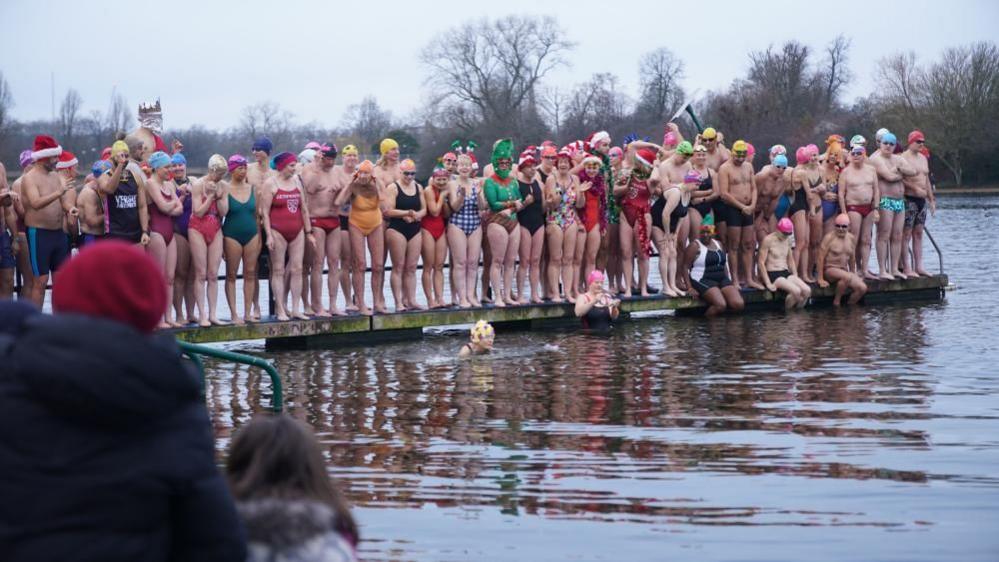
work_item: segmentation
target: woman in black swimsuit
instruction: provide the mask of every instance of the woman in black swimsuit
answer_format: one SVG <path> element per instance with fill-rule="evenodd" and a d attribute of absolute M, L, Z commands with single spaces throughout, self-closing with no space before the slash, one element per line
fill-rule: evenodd
<path fill-rule="evenodd" d="M 620 300 L 612 298 L 603 286 L 604 276 L 600 270 L 594 270 L 587 276 L 588 290 L 580 295 L 576 300 L 575 307 L 575 313 L 577 317 L 581 318 L 584 329 L 596 331 L 608 331 L 619 315 Z"/>
<path fill-rule="evenodd" d="M 416 303 L 416 270 L 421 254 L 422 240 L 420 236 L 421 220 L 426 211 L 421 185 L 415 181 L 415 165 L 412 160 L 407 159 L 400 164 L 402 179 L 389 185 L 385 192 L 385 198 L 390 204 L 384 215 L 389 218 L 386 239 L 392 262 L 390 283 L 397 311 L 404 311 L 408 308 L 424 308 Z"/>
<path fill-rule="evenodd" d="M 811 222 L 816 219 L 818 228 L 821 229 L 821 205 L 817 190 L 824 189 L 822 173 L 818 165 L 818 149 L 814 144 L 806 147 L 799 147 L 796 152 L 797 166 L 792 173 L 791 190 L 792 201 L 788 214 L 794 225 L 794 258 L 801 278 L 807 283 L 814 283 L 815 279 L 811 274 L 811 264 L 809 253 L 812 228 Z"/>
<path fill-rule="evenodd" d="M 524 151 L 519 160 L 517 177 L 522 201 L 531 201 L 516 213 L 521 230 L 519 252 L 519 265 L 516 276 L 517 280 L 517 303 L 528 304 L 527 293 L 524 286 L 526 280 L 530 281 L 530 302 L 541 304 L 540 280 L 541 274 L 540 262 L 545 240 L 545 216 L 543 206 L 543 196 L 539 176 L 536 171 L 536 162 L 533 152 Z"/>
<path fill-rule="evenodd" d="M 697 188 L 692 194 L 689 215 L 689 242 L 696 240 L 699 235 L 700 227 L 703 220 L 712 211 L 714 203 L 719 197 L 720 193 L 715 181 L 715 171 L 707 166 L 707 148 L 699 143 L 694 149 L 691 169 L 699 174 L 701 179 Z"/>

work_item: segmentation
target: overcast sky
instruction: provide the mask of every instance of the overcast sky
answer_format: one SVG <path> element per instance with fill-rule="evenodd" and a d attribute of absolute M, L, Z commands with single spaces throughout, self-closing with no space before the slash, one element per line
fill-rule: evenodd
<path fill-rule="evenodd" d="M 999 37 L 999 1 L 978 1 L 766 2 L 703 0 L 691 2 L 618 2 L 510 0 L 503 2 L 446 1 L 424 2 L 385 0 L 378 2 L 173 0 L 167 1 L 1 0 L 0 66 L 14 97 L 13 118 L 23 121 L 51 116 L 51 77 L 54 72 L 56 108 L 68 88 L 76 88 L 83 97 L 85 111 L 106 110 L 113 87 L 124 94 L 134 112 L 139 101 L 162 98 L 166 128 L 201 124 L 222 129 L 236 124 L 242 107 L 270 99 L 293 113 L 296 121 L 338 126 L 347 106 L 370 94 L 395 115 L 404 118 L 420 105 L 426 91 L 418 51 L 436 35 L 469 20 L 513 14 L 554 15 L 577 46 L 569 56 L 571 67 L 550 75 L 548 82 L 569 88 L 598 72 L 612 72 L 620 76 L 625 93 L 637 95 L 639 56 L 665 45 L 686 63 L 685 89 L 720 89 L 746 73 L 749 52 L 794 38 L 818 50 L 841 32 L 853 40 L 849 63 L 855 78 L 848 91 L 848 100 L 872 90 L 874 65 L 882 55 L 912 49 L 922 61 L 936 59 L 944 48 Z"/>

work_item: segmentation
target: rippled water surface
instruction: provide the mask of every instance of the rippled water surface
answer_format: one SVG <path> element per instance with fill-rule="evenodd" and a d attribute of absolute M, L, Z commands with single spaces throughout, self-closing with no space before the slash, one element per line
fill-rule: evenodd
<path fill-rule="evenodd" d="M 702 318 L 660 318 L 623 323 L 607 338 L 566 331 L 499 334 L 494 355 L 460 363 L 453 357 L 466 336 L 455 332 L 430 332 L 423 341 L 307 352 L 265 353 L 262 341 L 227 346 L 273 359 L 284 377 L 287 409 L 316 428 L 331 471 L 352 502 L 362 530 L 361 556 L 368 560 L 998 560 L 999 551 L 999 361 L 996 305 L 999 198 L 947 198 L 930 228 L 944 250 L 950 280 L 960 287 L 940 303 L 912 303 L 840 310 L 817 309 L 795 314 L 767 313 L 708 321 Z M 269 383 L 256 371 L 215 362 L 209 373 L 209 401 L 222 454 L 234 430 L 269 403 Z M 926 266 L 935 271 L 936 257 L 930 250 Z"/>

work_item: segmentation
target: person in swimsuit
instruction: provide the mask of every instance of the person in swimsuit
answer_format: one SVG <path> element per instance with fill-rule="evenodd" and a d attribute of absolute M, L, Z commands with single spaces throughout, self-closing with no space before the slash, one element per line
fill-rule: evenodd
<path fill-rule="evenodd" d="M 228 158 L 227 166 L 230 176 L 228 195 L 228 209 L 222 227 L 224 251 L 226 266 L 225 292 L 232 319 L 235 324 L 240 325 L 253 320 L 252 313 L 255 294 L 253 288 L 257 278 L 257 265 L 261 247 L 261 241 L 257 220 L 256 195 L 254 186 L 247 182 L 248 160 L 240 154 L 234 154 Z M 238 313 L 236 298 L 236 278 L 242 265 L 244 312 L 242 316 Z"/>
<path fill-rule="evenodd" d="M 62 176 L 56 170 L 57 160 L 63 150 L 52 137 L 39 135 L 35 140 L 32 153 L 34 164 L 22 179 L 22 193 L 28 239 L 28 251 L 30 256 L 34 283 L 31 288 L 30 297 L 37 307 L 42 308 L 49 278 L 71 254 L 65 228 L 67 217 L 75 222 L 79 213 L 75 203 L 75 181 Z"/>
<path fill-rule="evenodd" d="M 785 309 L 790 310 L 796 307 L 803 308 L 811 296 L 811 287 L 796 274 L 796 264 L 792 250 L 790 237 L 793 232 L 793 224 L 791 220 L 785 217 L 778 221 L 775 232 L 766 236 L 760 245 L 758 257 L 758 268 L 767 290 L 775 293 L 779 290 L 786 292 Z"/>
<path fill-rule="evenodd" d="M 879 209 L 880 216 L 877 226 L 877 237 L 876 246 L 879 269 L 879 278 L 887 280 L 906 277 L 900 269 L 905 216 L 904 180 L 917 175 L 916 171 L 907 160 L 896 154 L 897 140 L 894 134 L 888 132 L 883 135 L 880 144 L 880 149 L 868 159 L 878 173 L 880 198 Z"/>
<path fill-rule="evenodd" d="M 726 221 L 727 245 L 729 267 L 735 286 L 744 285 L 761 290 L 765 287 L 754 277 L 754 255 L 756 247 L 756 241 L 753 217 L 758 195 L 753 167 L 747 160 L 748 146 L 745 141 L 737 140 L 733 145 L 730 159 L 720 166 L 718 173 L 720 199 L 725 201 L 728 214 Z"/>
<path fill-rule="evenodd" d="M 562 302 L 559 289 L 559 280 L 561 279 L 562 294 L 569 302 L 574 303 L 578 292 L 578 275 L 581 265 L 576 259 L 576 251 L 578 228 L 578 211 L 585 203 L 585 196 L 582 192 L 578 176 L 571 174 L 572 156 L 570 152 L 563 149 L 557 153 L 556 170 L 548 179 L 545 186 L 545 205 L 547 212 L 546 236 L 549 253 L 548 278 L 549 296 L 554 303 Z"/>
<path fill-rule="evenodd" d="M 345 311 L 349 312 L 358 310 L 352 295 L 352 271 L 353 263 L 349 231 L 349 224 L 350 204 L 348 199 L 344 205 L 336 205 L 338 209 L 341 232 L 340 277 L 340 288 L 346 302 Z M 358 149 L 353 145 L 346 145 L 341 152 L 342 164 L 334 166 L 334 171 L 336 178 L 336 190 L 339 195 L 347 190 L 359 162 Z M 338 199 L 334 197 L 334 202 Z"/>
<path fill-rule="evenodd" d="M 389 185 L 385 191 L 386 210 L 385 215 L 389 220 L 385 235 L 385 239 L 392 262 L 390 284 L 395 302 L 396 313 L 416 308 L 422 309 L 427 308 L 416 301 L 416 272 L 422 250 L 421 220 L 426 213 L 426 206 L 421 185 L 415 181 L 415 163 L 409 158 L 400 163 L 402 179 Z"/>
<path fill-rule="evenodd" d="M 228 168 L 225 158 L 215 153 L 209 160 L 207 175 L 193 182 L 191 190 L 192 204 L 192 213 L 189 223 L 189 238 L 192 262 L 194 271 L 195 295 L 198 311 L 198 324 L 203 327 L 227 324 L 218 319 L 216 314 L 218 270 L 222 260 L 223 248 L 223 240 L 219 233 L 221 226 L 221 218 L 228 211 L 227 185 L 223 180 Z"/>
<path fill-rule="evenodd" d="M 479 320 L 470 331 L 470 341 L 462 346 L 457 357 L 464 359 L 474 355 L 479 355 L 488 354 L 493 348 L 495 333 L 494 329 L 489 323 L 484 320 Z"/>
<path fill-rule="evenodd" d="M 755 235 L 758 243 L 775 230 L 777 221 L 785 216 L 790 206 L 790 199 L 787 195 L 791 182 L 793 168 L 789 168 L 789 164 L 786 154 L 786 148 L 782 145 L 774 145 L 770 150 L 770 163 L 762 167 L 755 177 L 758 190 L 757 204 L 754 213 L 754 221 Z"/>
<path fill-rule="evenodd" d="M 179 327 L 182 325 L 173 320 L 173 312 L 172 308 L 176 262 L 176 245 L 173 227 L 173 218 L 181 214 L 183 207 L 176 195 L 176 187 L 171 178 L 171 159 L 165 152 L 158 151 L 150 155 L 149 163 L 154 173 L 145 184 L 149 206 L 150 228 L 150 240 L 146 250 L 163 271 L 167 288 L 167 302 L 170 303 L 164 313 L 160 328 Z"/>
<path fill-rule="evenodd" d="M 445 167 L 434 169 L 429 186 L 421 192 L 426 210 L 420 221 L 423 266 L 422 275 L 423 291 L 429 307 L 433 309 L 445 307 L 444 296 L 444 278 L 443 267 L 447 256 L 446 221 L 446 208 L 447 186 L 451 178 L 451 172 Z"/>
<path fill-rule="evenodd" d="M 34 165 L 31 149 L 25 149 L 19 156 L 19 163 L 23 174 L 11 184 L 13 208 L 17 216 L 16 226 L 18 233 L 16 246 L 20 249 L 15 255 L 17 261 L 15 275 L 20 277 L 21 285 L 18 295 L 18 299 L 29 299 L 34 283 L 34 279 L 27 239 L 27 228 L 24 222 L 26 213 L 25 202 L 22 189 L 25 177 Z"/>
<path fill-rule="evenodd" d="M 106 233 L 105 214 L 106 202 L 99 190 L 98 179 L 111 168 L 111 163 L 106 160 L 97 160 L 92 167 L 92 172 L 77 198 L 77 203 L 80 213 L 80 226 L 82 234 L 81 246 L 92 244 L 104 238 Z"/>
<path fill-rule="evenodd" d="M 482 243 L 481 212 L 487 207 L 481 187 L 481 182 L 472 178 L 472 160 L 466 153 L 457 156 L 457 177 L 450 182 L 447 200 L 452 212 L 447 234 L 454 272 L 452 290 L 458 293 L 460 307 L 465 308 L 482 306 L 476 293 L 478 266 Z"/>
<path fill-rule="evenodd" d="M 177 260 L 174 281 L 174 292 L 173 303 L 176 321 L 181 324 L 187 324 L 195 321 L 194 278 L 193 274 L 189 240 L 189 222 L 192 211 L 191 186 L 191 179 L 187 174 L 187 164 L 186 157 L 181 153 L 175 153 L 171 159 L 171 169 L 173 181 L 177 188 L 176 195 L 182 203 L 182 213 L 174 218 L 174 238 L 177 254 Z"/>
<path fill-rule="evenodd" d="M 820 201 L 815 189 L 822 186 L 822 173 L 818 166 L 818 149 L 814 144 L 804 147 L 799 147 L 796 151 L 797 166 L 792 173 L 791 190 L 790 194 L 792 201 L 789 211 L 789 215 L 794 225 L 794 261 L 798 266 L 801 277 L 807 283 L 816 282 L 812 276 L 809 257 L 812 223 L 820 218 Z M 762 271 L 759 277 L 763 277 Z"/>
<path fill-rule="evenodd" d="M 0 300 L 11 299 L 13 295 L 14 279 L 14 271 L 16 263 L 15 257 L 20 251 L 18 238 L 17 214 L 14 208 L 14 197 L 6 182 L 6 169 L 0 163 Z"/>
<path fill-rule="evenodd" d="M 543 205 L 544 197 L 533 151 L 526 151 L 519 157 L 517 179 L 521 197 L 525 201 L 532 201 L 516 214 L 521 229 L 520 234 L 519 265 L 517 272 L 517 300 L 518 304 L 543 303 L 539 289 L 541 282 L 541 257 L 545 239 L 545 215 Z M 525 281 L 530 282 L 530 302 L 524 287 Z"/>
<path fill-rule="evenodd" d="M 934 189 L 928 163 L 928 151 L 925 146 L 925 136 L 920 130 L 914 130 L 908 134 L 908 148 L 901 156 L 918 174 L 903 178 L 906 206 L 906 213 L 903 234 L 903 273 L 906 277 L 931 275 L 923 268 L 923 232 L 928 213 L 935 214 L 936 206 Z M 911 240 L 911 259 L 908 251 Z"/>
<path fill-rule="evenodd" d="M 375 311 L 379 313 L 387 312 L 382 291 L 384 280 L 385 231 L 382 227 L 383 217 L 378 183 L 373 176 L 374 164 L 367 159 L 359 165 L 346 189 L 342 191 L 336 200 L 335 205 L 342 205 L 350 201 L 351 206 L 348 220 L 353 264 L 353 288 L 356 305 L 361 314 L 372 315 L 371 309 L 364 304 L 364 293 L 366 262 L 365 241 L 372 256 L 371 265 L 373 304 Z"/>
<path fill-rule="evenodd" d="M 305 266 L 311 272 L 303 289 L 303 294 L 307 289 L 312 294 L 311 310 L 306 309 L 307 313 L 321 317 L 343 314 L 337 305 L 337 298 L 340 277 L 341 247 L 346 236 L 341 228 L 339 214 L 341 209 L 334 204 L 336 197 L 345 186 L 335 165 L 338 149 L 331 140 L 327 144 L 319 146 L 314 164 L 306 168 L 301 175 L 308 198 L 310 222 L 318 245 L 312 252 L 307 246 Z M 330 303 L 328 310 L 323 306 L 322 291 L 324 266 L 328 269 L 327 288 Z M 308 257 L 311 252 L 312 257 L 310 262 Z"/>
<path fill-rule="evenodd" d="M 842 149 L 837 146 L 830 146 L 825 155 L 821 166 L 823 177 L 824 190 L 821 194 L 821 204 L 823 228 L 822 235 L 817 241 L 820 245 L 822 237 L 834 229 L 834 218 L 840 213 L 839 202 L 839 178 L 840 172 L 845 166 L 845 161 Z M 837 147 L 841 150 L 833 150 Z"/>
<path fill-rule="evenodd" d="M 308 212 L 307 195 L 299 177 L 295 173 L 296 156 L 289 152 L 281 152 L 272 159 L 272 165 L 278 173 L 265 182 L 260 204 L 264 212 L 264 228 L 271 259 L 271 274 L 270 283 L 276 304 L 277 320 L 285 321 L 291 318 L 308 319 L 302 310 L 302 289 L 304 252 L 306 243 L 316 245 Z M 285 285 L 285 263 L 290 270 L 289 285 Z M 289 315 L 286 299 L 289 291 L 291 295 L 291 311 Z"/>
<path fill-rule="evenodd" d="M 688 269 L 685 273 L 687 277 L 691 296 L 705 301 L 708 305 L 705 316 L 714 317 L 726 311 L 741 312 L 745 306 L 738 287 L 731 280 L 729 266 L 725 250 L 715 238 L 713 217 L 702 221 L 700 239 L 686 248 Z"/>
<path fill-rule="evenodd" d="M 712 211 L 714 203 L 719 197 L 716 179 L 716 172 L 707 166 L 707 148 L 700 144 L 693 147 L 693 155 L 691 159 L 691 169 L 697 172 L 701 179 L 696 190 L 691 195 L 691 200 L 688 212 L 689 233 L 688 238 L 691 243 L 697 238 L 702 220 Z"/>
<path fill-rule="evenodd" d="M 649 296 L 648 288 L 649 258 L 651 254 L 651 234 L 654 222 L 650 200 L 652 195 L 650 190 L 649 179 L 656 164 L 656 151 L 650 148 L 641 148 L 632 155 L 632 168 L 621 172 L 614 187 L 614 196 L 621 199 L 622 212 L 625 220 L 620 222 L 619 252 L 623 277 L 626 281 L 623 293 L 625 297 L 632 297 L 633 261 L 637 255 L 638 262 L 638 288 L 641 296 Z M 664 290 L 668 292 L 671 288 L 667 285 Z"/>
<path fill-rule="evenodd" d="M 583 279 L 583 272 L 593 271 L 597 265 L 596 258 L 601 245 L 601 239 L 606 233 L 608 222 L 607 202 L 608 198 L 606 191 L 613 187 L 606 184 L 601 169 L 602 162 L 598 156 L 585 156 L 582 162 L 582 168 L 577 174 L 584 197 L 584 205 L 579 209 L 582 231 L 577 236 L 577 243 L 576 254 L 581 257 L 582 269 L 578 278 Z M 630 279 L 625 279 L 625 283 L 630 283 Z"/>
<path fill-rule="evenodd" d="M 598 270 L 592 270 L 587 277 L 587 291 L 580 294 L 575 303 L 574 310 L 575 315 L 581 319 L 583 328 L 587 330 L 602 332 L 608 331 L 620 313 L 620 300 L 614 298 L 605 290 L 603 285 L 605 278 L 604 274 Z M 651 173 L 651 165 L 648 172 Z"/>
<path fill-rule="evenodd" d="M 856 251 L 856 243 L 850 231 L 852 219 L 846 214 L 839 214 L 835 220 L 835 229 L 824 237 L 820 247 L 818 258 L 818 285 L 823 288 L 830 287 L 830 280 L 836 283 L 833 305 L 840 306 L 842 297 L 848 289 L 852 291 L 848 304 L 856 304 L 866 293 L 868 289 L 862 278 L 856 274 L 856 261 L 854 255 Z"/>
<path fill-rule="evenodd" d="M 679 253 L 686 253 L 687 230 L 689 226 L 689 214 L 690 202 L 701 181 L 701 174 L 689 168 L 680 186 L 669 187 L 661 193 L 659 199 L 662 203 L 654 207 L 652 216 L 653 236 L 659 250 L 659 270 L 665 286 L 664 293 L 672 297 L 683 296 L 685 292 L 678 282 L 677 276 L 682 276 L 686 266 L 680 263 Z M 685 282 L 684 286 L 690 287 Z"/>
<path fill-rule="evenodd" d="M 878 174 L 873 166 L 867 163 L 866 148 L 861 144 L 855 144 L 850 151 L 850 164 L 840 172 L 838 189 L 841 213 L 846 213 L 850 219 L 850 232 L 852 239 L 859 244 L 855 255 L 857 260 L 856 268 L 864 278 L 877 279 L 876 275 L 868 270 L 868 265 L 871 247 L 873 225 L 879 221 L 879 212 L 876 207 L 880 197 Z"/>
<path fill-rule="evenodd" d="M 494 172 L 485 179 L 484 188 L 485 196 L 492 213 L 486 230 L 493 258 L 490 270 L 491 283 L 494 293 L 494 305 L 500 307 L 515 304 L 512 291 L 515 264 L 519 249 L 520 229 L 516 213 L 532 202 L 522 200 L 516 177 L 511 176 L 513 164 L 512 155 L 513 143 L 511 139 L 500 139 L 494 144 L 491 162 Z"/>

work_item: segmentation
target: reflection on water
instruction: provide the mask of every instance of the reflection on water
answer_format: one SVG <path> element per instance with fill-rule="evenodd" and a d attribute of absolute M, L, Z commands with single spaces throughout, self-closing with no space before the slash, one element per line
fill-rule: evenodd
<path fill-rule="evenodd" d="M 365 536 L 361 555 L 371 560 L 620 559 L 690 558 L 799 559 L 807 558 L 994 559 L 999 543 L 987 529 L 997 527 L 999 444 L 994 373 L 994 311 L 979 309 L 974 296 L 991 275 L 950 258 L 951 276 L 970 289 L 950 294 L 946 303 L 766 314 L 710 321 L 680 318 L 632 322 L 603 337 L 564 332 L 501 334 L 493 356 L 460 362 L 452 358 L 462 340 L 452 334 L 429 335 L 421 342 L 321 351 L 268 354 L 283 375 L 288 411 L 314 426 L 324 446 L 330 468 L 355 506 Z M 232 430 L 269 404 L 269 384 L 257 370 L 215 363 L 209 376 L 208 397 L 221 453 L 228 445 Z M 980 206 L 949 210 L 933 228 L 939 241 L 957 240 L 957 213 L 985 213 Z M 264 355 L 260 342 L 235 347 Z M 977 251 L 995 250 L 995 241 L 983 240 Z M 976 252 L 961 246 L 954 254 Z"/>

